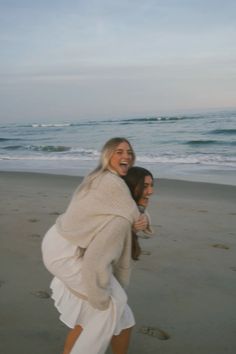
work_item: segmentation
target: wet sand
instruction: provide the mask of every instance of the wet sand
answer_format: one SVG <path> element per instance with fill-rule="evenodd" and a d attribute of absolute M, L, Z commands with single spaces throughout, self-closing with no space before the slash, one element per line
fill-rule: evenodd
<path fill-rule="evenodd" d="M 155 182 L 156 190 L 149 207 L 155 233 L 152 239 L 141 239 L 143 253 L 140 260 L 135 263 L 129 290 L 129 303 L 134 312 L 137 324 L 134 329 L 129 354 L 224 354 L 234 354 L 236 350 L 236 222 L 236 186 L 161 179 Z M 74 190 L 82 179 L 78 177 L 28 173 L 0 172 L 0 212 L 1 216 L 0 227 L 1 236 L 0 259 L 0 305 L 1 309 L 0 324 L 0 353 L 7 354 L 61 354 L 67 328 L 59 320 L 57 312 L 50 297 L 49 285 L 51 276 L 42 264 L 40 247 L 43 236 L 59 214 L 64 211 Z"/>

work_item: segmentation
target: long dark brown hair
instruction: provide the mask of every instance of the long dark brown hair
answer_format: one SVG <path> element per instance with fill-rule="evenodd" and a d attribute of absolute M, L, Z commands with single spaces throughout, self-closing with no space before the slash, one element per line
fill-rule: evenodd
<path fill-rule="evenodd" d="M 152 173 L 148 170 L 142 167 L 134 166 L 129 169 L 127 175 L 123 177 L 123 178 L 130 190 L 132 196 L 136 203 L 138 204 L 138 202 L 141 198 L 143 194 L 145 177 L 150 176 L 153 180 L 153 176 Z M 132 233 L 132 246 L 131 253 L 132 259 L 137 261 L 138 260 L 141 253 L 141 248 L 139 243 L 138 236 L 133 230 Z"/>

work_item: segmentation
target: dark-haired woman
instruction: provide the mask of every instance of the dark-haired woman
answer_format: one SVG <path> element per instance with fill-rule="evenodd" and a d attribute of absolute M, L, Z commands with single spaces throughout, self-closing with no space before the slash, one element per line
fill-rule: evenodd
<path fill-rule="evenodd" d="M 150 222 L 150 218 L 146 211 L 149 201 L 150 196 L 153 194 L 154 183 L 154 179 L 152 173 L 148 170 L 142 167 L 134 166 L 129 169 L 127 173 L 123 178 L 130 190 L 132 196 L 138 206 L 141 213 L 146 213 L 148 218 Z M 135 228 L 133 228 L 132 233 L 132 257 L 134 260 L 138 260 L 141 253 L 141 249 L 138 241 L 138 237 Z"/>

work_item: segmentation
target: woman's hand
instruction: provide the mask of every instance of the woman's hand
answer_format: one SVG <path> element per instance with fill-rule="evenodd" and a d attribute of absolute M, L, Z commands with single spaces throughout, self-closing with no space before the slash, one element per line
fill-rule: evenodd
<path fill-rule="evenodd" d="M 132 227 L 132 231 L 136 233 L 139 231 L 142 231 L 147 229 L 148 225 L 149 221 L 148 223 L 148 218 L 145 214 L 141 214 L 137 220 L 133 223 Z"/>

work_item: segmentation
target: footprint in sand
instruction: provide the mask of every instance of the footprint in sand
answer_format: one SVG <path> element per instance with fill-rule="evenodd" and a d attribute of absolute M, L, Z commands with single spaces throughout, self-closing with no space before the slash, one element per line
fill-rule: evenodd
<path fill-rule="evenodd" d="M 35 290 L 37 291 L 32 291 L 31 294 L 35 296 L 43 299 L 47 299 L 50 298 L 50 295 L 48 294 L 49 293 L 43 290 Z"/>
<path fill-rule="evenodd" d="M 30 237 L 35 238 L 40 238 L 42 236 L 39 234 L 31 234 Z"/>
<path fill-rule="evenodd" d="M 230 248 L 226 245 L 222 244 L 213 244 L 212 247 L 217 248 L 228 250 Z"/>
<path fill-rule="evenodd" d="M 155 337 L 161 340 L 166 340 L 170 338 L 169 334 L 163 330 L 157 327 L 146 326 L 142 326 L 140 329 L 140 332 L 144 334 L 148 335 L 152 337 Z"/>
<path fill-rule="evenodd" d="M 6 281 L 0 280 L 0 281 L 0 286 L 1 288 L 3 284 L 4 286 L 5 282 Z"/>
<path fill-rule="evenodd" d="M 37 194 L 44 197 L 48 197 L 48 195 L 44 193 L 40 192 L 37 193 Z"/>
<path fill-rule="evenodd" d="M 49 215 L 60 215 L 62 213 L 60 213 L 56 211 L 54 212 L 49 213 Z"/>
<path fill-rule="evenodd" d="M 236 266 L 234 266 L 232 267 L 229 268 L 233 271 L 236 271 Z"/>
<path fill-rule="evenodd" d="M 28 221 L 34 223 L 40 221 L 38 219 L 34 218 L 30 219 L 28 219 Z"/>
<path fill-rule="evenodd" d="M 142 250 L 141 253 L 143 255 L 151 255 L 151 252 L 149 251 Z"/>

